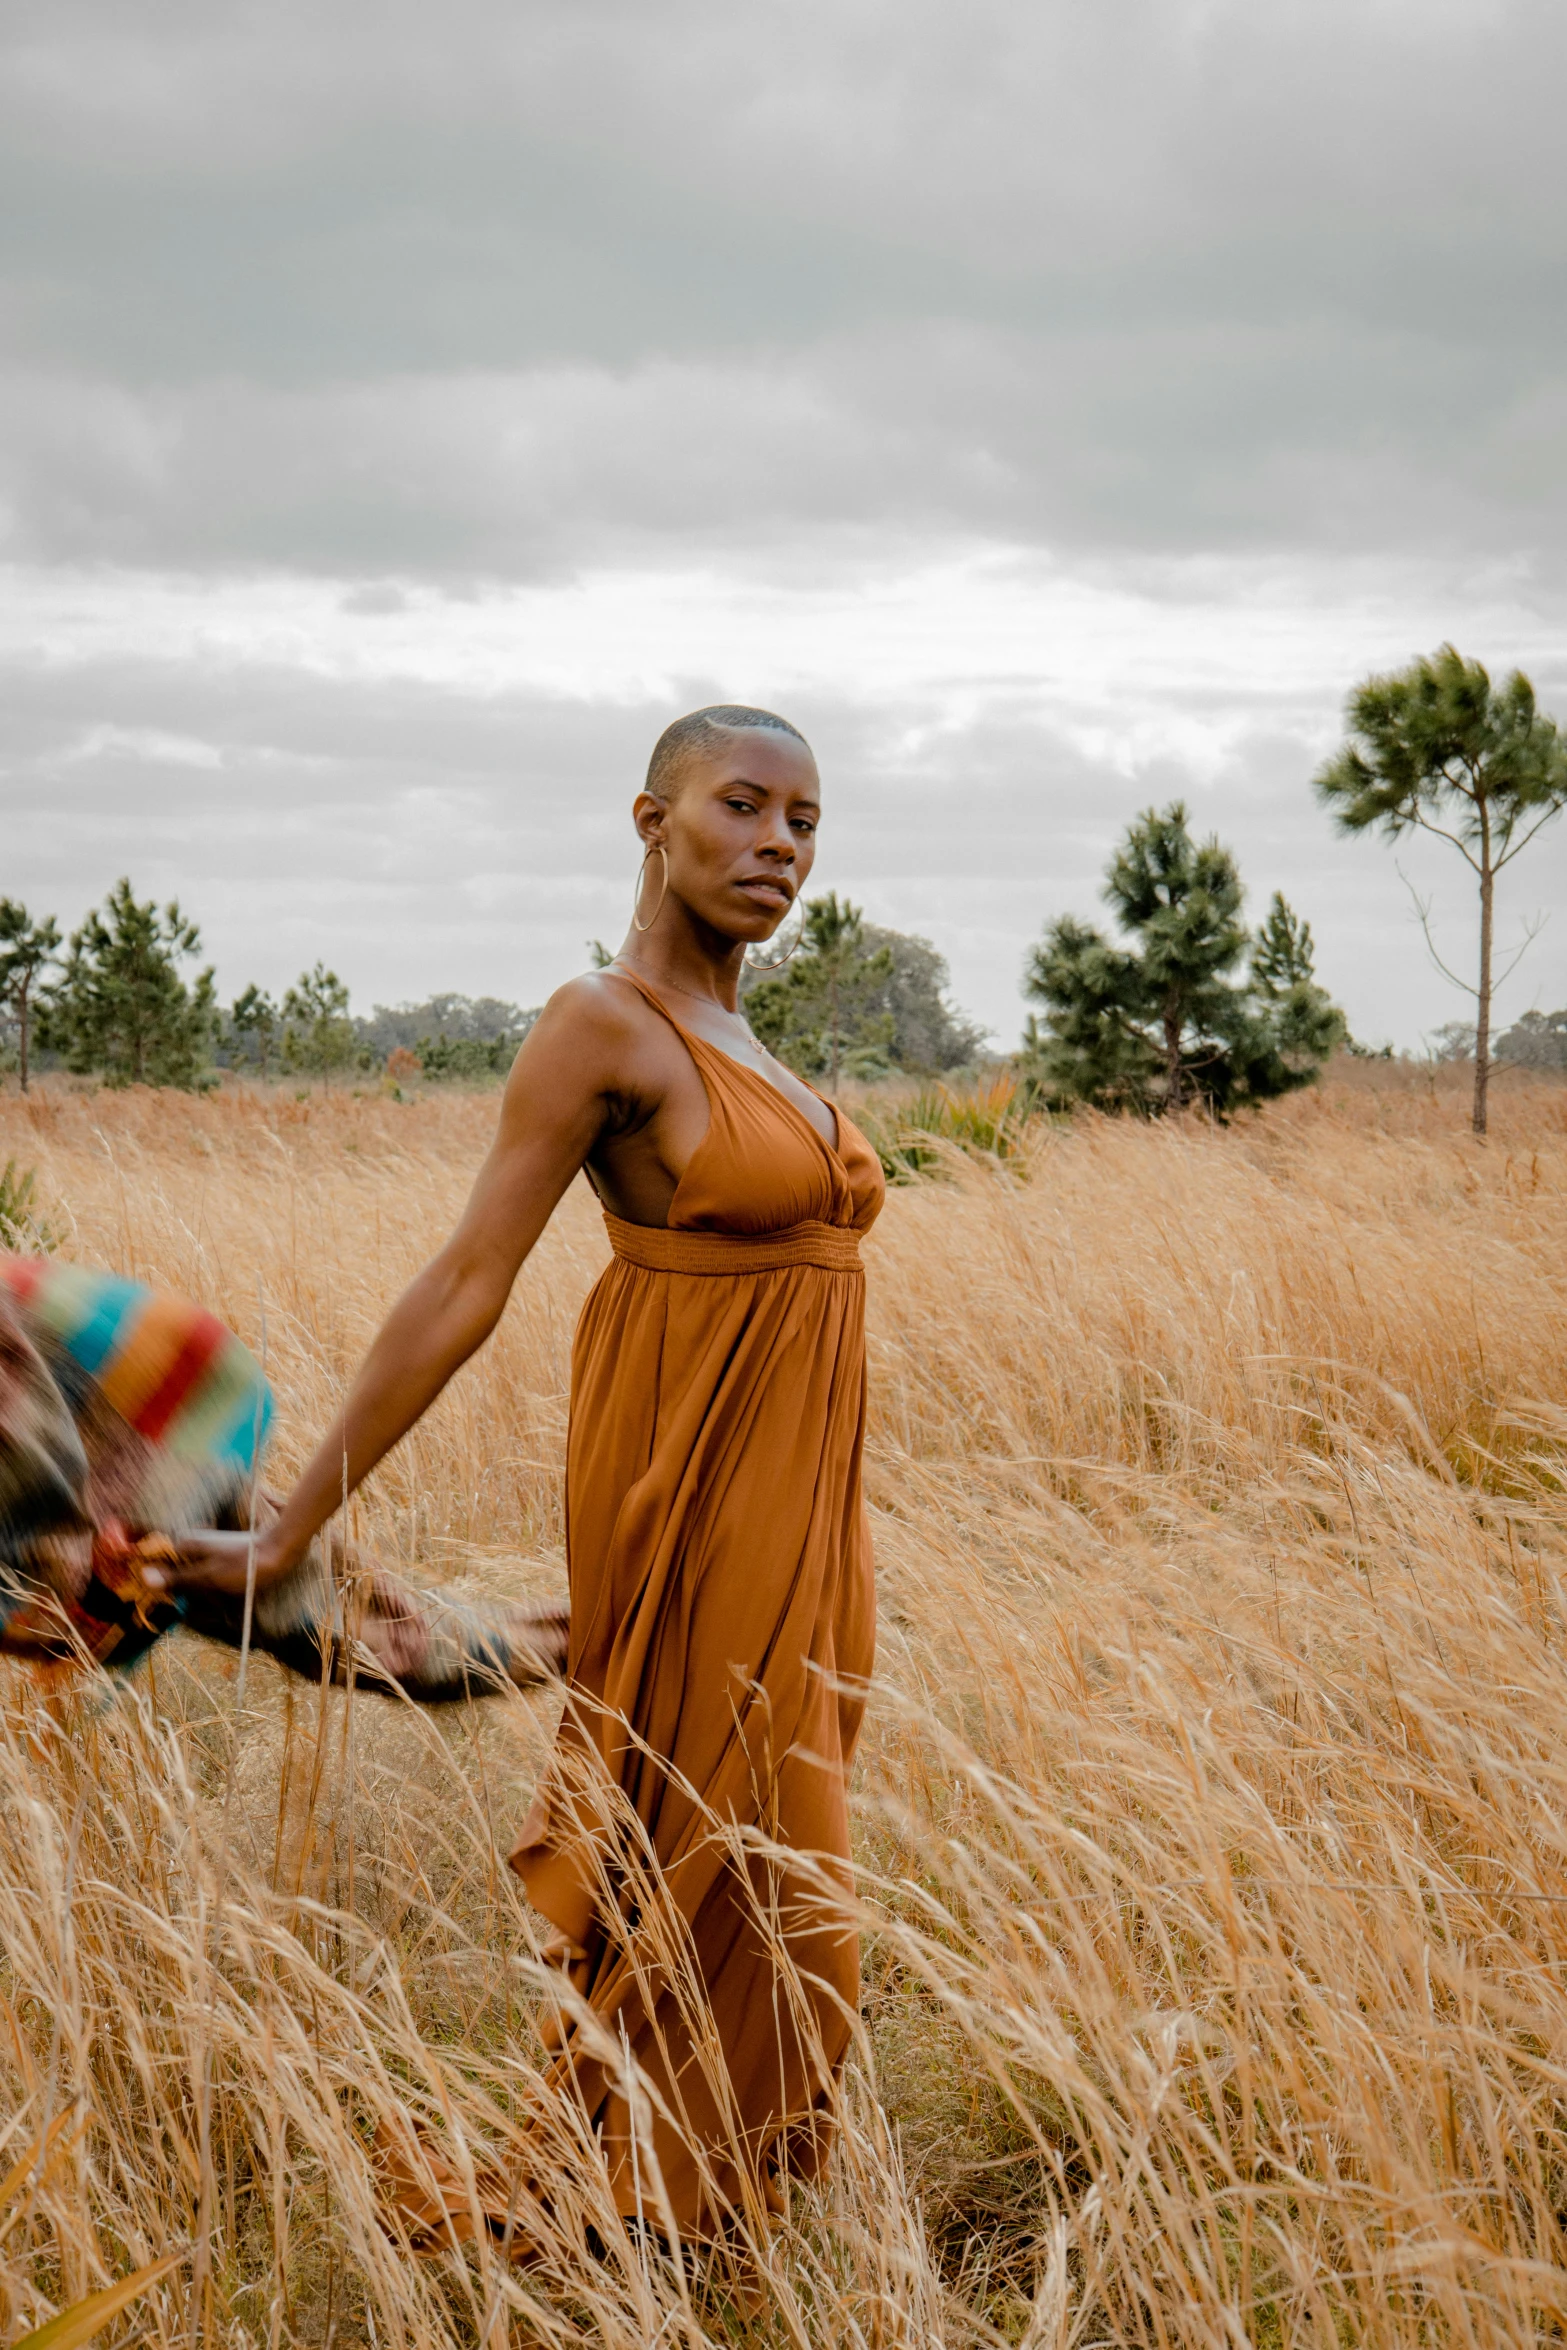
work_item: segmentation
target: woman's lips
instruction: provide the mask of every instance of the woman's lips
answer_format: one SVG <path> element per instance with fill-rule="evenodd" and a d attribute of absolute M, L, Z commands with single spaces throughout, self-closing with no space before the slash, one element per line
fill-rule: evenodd
<path fill-rule="evenodd" d="M 792 894 L 784 884 L 765 878 L 753 877 L 741 880 L 738 884 L 742 891 L 769 909 L 786 910 L 792 901 Z"/>

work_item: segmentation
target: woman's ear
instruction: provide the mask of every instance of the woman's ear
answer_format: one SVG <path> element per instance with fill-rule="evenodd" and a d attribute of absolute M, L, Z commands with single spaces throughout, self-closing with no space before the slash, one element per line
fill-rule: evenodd
<path fill-rule="evenodd" d="M 637 796 L 633 805 L 633 822 L 645 845 L 650 847 L 666 844 L 669 803 L 643 790 Z"/>

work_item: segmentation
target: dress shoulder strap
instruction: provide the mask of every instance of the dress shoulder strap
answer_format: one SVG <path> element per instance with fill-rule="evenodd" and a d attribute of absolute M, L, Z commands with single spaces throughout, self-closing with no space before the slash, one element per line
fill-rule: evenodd
<path fill-rule="evenodd" d="M 615 962 L 603 966 L 604 975 L 627 982 L 656 1010 L 678 1028 L 680 1024 L 652 988 L 630 969 Z"/>
<path fill-rule="evenodd" d="M 651 1007 L 661 1015 L 694 1053 L 707 1053 L 723 1061 L 733 1059 L 697 1032 L 687 1027 L 660 997 L 652 987 L 629 969 L 618 964 L 604 966 L 607 975 L 628 981 Z"/>

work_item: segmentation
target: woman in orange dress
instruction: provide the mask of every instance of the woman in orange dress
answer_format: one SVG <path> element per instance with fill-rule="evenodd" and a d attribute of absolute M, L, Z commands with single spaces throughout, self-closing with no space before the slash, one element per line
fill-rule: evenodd
<path fill-rule="evenodd" d="M 495 1327 L 518 1270 L 571 1179 L 585 1167 L 602 1203 L 614 1257 L 585 1305 L 575 1340 L 566 1471 L 570 1632 L 566 1705 L 555 1756 L 512 1856 L 576 1994 L 562 2004 L 557 2065 L 587 2103 L 623 2211 L 645 2204 L 655 2162 L 663 2203 L 683 2231 L 699 2233 L 820 2164 L 822 2110 L 847 2043 L 858 1996 L 858 1943 L 838 1899 L 849 1857 L 846 1787 L 874 1645 L 874 1590 L 861 1478 L 865 1379 L 861 1236 L 881 1207 L 878 1159 L 848 1120 L 763 1049 L 737 1005 L 745 951 L 775 933 L 810 874 L 821 804 L 816 764 L 798 731 L 770 713 L 724 705 L 679 720 L 660 740 L 632 814 L 644 848 L 633 927 L 613 963 L 560 989 L 529 1034 L 509 1078 L 497 1138 L 454 1236 L 398 1303 L 373 1345 L 340 1416 L 256 1548 L 260 1583 L 286 1573 L 343 1497 L 383 1457 Z M 189 1544 L 183 1579 L 232 1588 L 246 1574 L 242 1536 Z M 650 2093 L 651 2141 L 633 2142 L 626 2055 Z"/>

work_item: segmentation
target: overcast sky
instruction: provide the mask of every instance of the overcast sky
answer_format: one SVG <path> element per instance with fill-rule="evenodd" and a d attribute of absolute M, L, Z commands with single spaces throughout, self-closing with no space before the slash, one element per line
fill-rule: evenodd
<path fill-rule="evenodd" d="M 1475 931 L 1466 871 L 1452 853 L 1337 840 L 1308 789 L 1356 677 L 1451 639 L 1501 672 L 1520 662 L 1567 720 L 1567 145 L 1561 129 L 1567 10 L 1549 0 L 486 0 L 9 2 L 0 38 L 0 889 L 72 924 L 120 873 L 198 917 L 224 993 L 332 962 L 363 1009 L 449 987 L 534 1002 L 623 929 L 636 857 L 626 808 L 667 718 L 706 699 L 762 700 L 801 723 L 819 751 L 827 811 L 816 878 L 948 954 L 957 1000 L 1014 1042 L 1023 954 L 1053 913 L 1094 913 L 1104 858 L 1133 813 L 1179 795 L 1239 853 L 1256 919 L 1280 886 L 1315 927 L 1321 973 L 1363 1036 L 1409 1044 L 1466 1007 L 1428 965 L 1399 868 L 1429 898 L 1443 948 L 1467 970 Z M 1501 1014 L 1567 1002 L 1567 820 L 1508 879 L 1501 935 L 1560 905 L 1504 994 Z"/>

